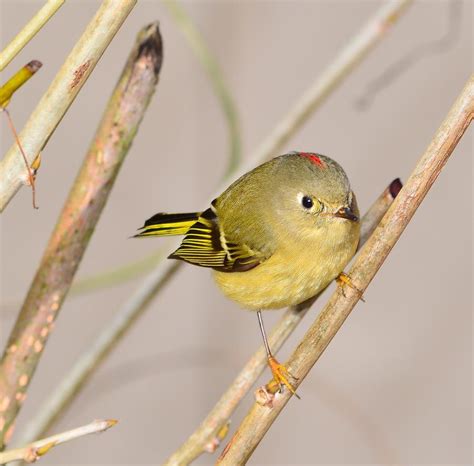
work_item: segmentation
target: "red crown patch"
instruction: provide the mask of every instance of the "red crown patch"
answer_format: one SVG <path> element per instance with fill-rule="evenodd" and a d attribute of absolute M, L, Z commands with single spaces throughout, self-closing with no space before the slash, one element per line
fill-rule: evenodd
<path fill-rule="evenodd" d="M 320 167 L 324 169 L 325 165 L 318 155 L 314 153 L 307 153 L 303 152 L 299 154 L 302 157 L 309 159 L 311 162 Z"/>

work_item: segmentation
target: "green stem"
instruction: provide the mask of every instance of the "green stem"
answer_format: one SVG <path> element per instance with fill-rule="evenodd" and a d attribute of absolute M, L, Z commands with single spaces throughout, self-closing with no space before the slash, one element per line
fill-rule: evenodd
<path fill-rule="evenodd" d="M 221 105 L 227 122 L 230 142 L 230 155 L 224 177 L 226 179 L 233 173 L 240 162 L 241 154 L 241 143 L 237 111 L 233 100 L 224 80 L 222 72 L 216 60 L 208 48 L 202 36 L 194 24 L 189 16 L 176 0 L 165 0 L 164 3 L 178 26 L 182 31 L 199 61 L 206 71 Z"/>

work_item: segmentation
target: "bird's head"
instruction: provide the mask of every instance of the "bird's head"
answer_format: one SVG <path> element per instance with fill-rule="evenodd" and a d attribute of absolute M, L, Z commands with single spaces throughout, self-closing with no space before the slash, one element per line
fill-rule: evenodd
<path fill-rule="evenodd" d="M 348 178 L 341 166 L 336 162 L 328 157 L 314 153 L 300 152 L 293 152 L 273 159 L 274 165 L 272 170 L 275 189 L 274 204 L 278 216 L 302 229 L 328 226 L 332 224 L 337 224 L 343 227 L 352 228 L 354 223 L 359 223 L 359 212 L 355 196 L 351 189 Z"/>

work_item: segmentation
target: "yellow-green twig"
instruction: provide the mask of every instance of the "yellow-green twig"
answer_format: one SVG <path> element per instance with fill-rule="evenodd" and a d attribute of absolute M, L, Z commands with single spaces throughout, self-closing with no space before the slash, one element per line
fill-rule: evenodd
<path fill-rule="evenodd" d="M 9 103 L 13 94 L 26 82 L 41 68 L 42 64 L 39 60 L 32 60 L 23 67 L 4 83 L 0 88 L 0 107 L 5 108 Z"/>

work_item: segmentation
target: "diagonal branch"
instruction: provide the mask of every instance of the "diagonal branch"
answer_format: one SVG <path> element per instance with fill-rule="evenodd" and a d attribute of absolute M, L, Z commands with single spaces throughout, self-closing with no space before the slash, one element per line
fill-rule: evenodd
<path fill-rule="evenodd" d="M 32 463 L 39 459 L 46 454 L 53 448 L 61 444 L 90 434 L 103 432 L 114 426 L 118 421 L 109 418 L 108 420 L 97 420 L 83 426 L 33 442 L 27 446 L 2 452 L 0 452 L 0 464 L 8 463 L 13 461 L 22 460 L 28 463 Z"/>
<path fill-rule="evenodd" d="M 28 164 L 31 165 L 38 154 L 44 147 L 78 93 L 89 76 L 103 53 L 130 12 L 135 5 L 137 0 L 104 0 L 101 6 L 61 68 L 55 78 L 31 115 L 20 135 L 20 140 L 28 159 Z M 24 165 L 16 143 L 9 150 L 5 156 L 0 162 L 0 213 L 4 210 L 11 199 L 25 182 Z"/>
<path fill-rule="evenodd" d="M 160 264 L 153 270 L 119 310 L 113 319 L 90 346 L 87 352 L 82 355 L 50 396 L 39 412 L 27 427 L 22 440 L 25 444 L 41 435 L 50 427 L 72 400 L 92 373 L 114 348 L 134 323 L 144 312 L 154 297 L 182 266 L 182 262 L 170 263 Z M 353 69 L 384 36 L 411 0 L 391 0 L 380 9 L 357 33 L 350 42 L 358 45 L 344 48 L 317 79 L 311 88 L 292 110 L 290 116 L 285 116 L 261 146 L 251 157 L 246 167 L 240 165 L 234 176 L 239 176 L 275 154 L 282 144 L 282 127 L 284 127 L 285 143 L 319 106 L 350 74 Z M 221 185 L 221 190 L 227 187 Z"/>
<path fill-rule="evenodd" d="M 102 120 L 54 230 L 22 308 L 11 334 L 0 367 L 0 401 L 4 409 L 2 415 L 3 423 L 0 433 L 0 446 L 6 433 L 12 424 L 20 408 L 22 399 L 36 368 L 50 332 L 105 204 L 122 163 L 136 133 L 156 86 L 162 60 L 162 45 L 157 23 L 143 29 L 139 35 L 104 114 Z"/>
<path fill-rule="evenodd" d="M 350 272 L 351 279 L 357 289 L 364 292 L 390 252 L 424 198 L 470 123 L 474 115 L 474 74 L 468 82 L 451 109 L 445 120 L 435 135 L 433 140 L 421 158 L 404 187 L 358 256 Z M 339 289 L 334 292 L 329 301 L 307 332 L 287 363 L 288 370 L 298 378 L 297 386 L 301 383 L 324 351 L 360 299 L 360 293 L 349 287 L 343 294 Z M 281 394 L 273 395 L 265 391 L 265 402 L 254 404 L 223 452 L 217 463 L 221 465 L 238 465 L 245 464 L 268 430 L 291 398 L 291 393 L 285 391 Z"/>

